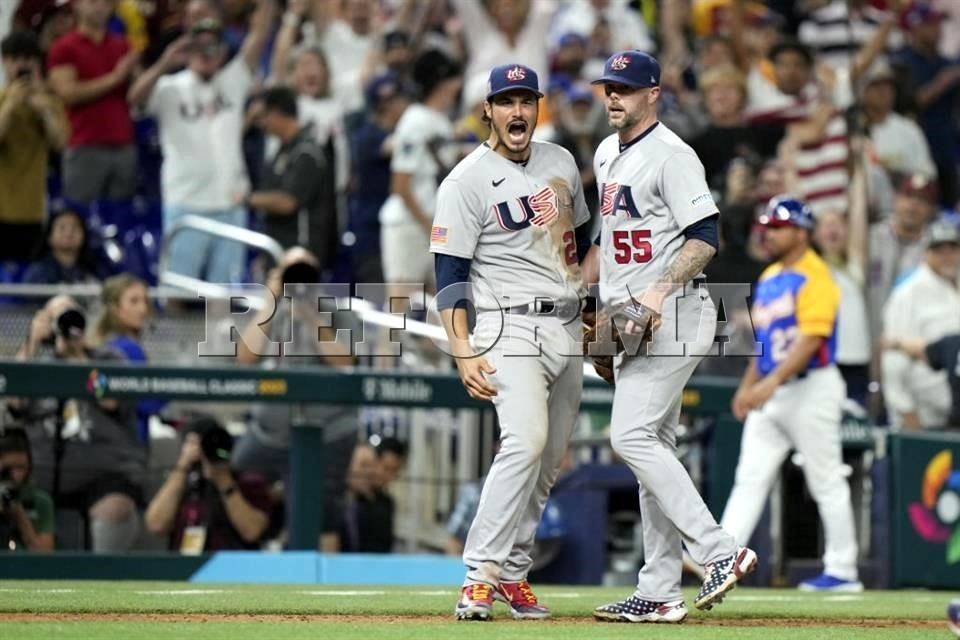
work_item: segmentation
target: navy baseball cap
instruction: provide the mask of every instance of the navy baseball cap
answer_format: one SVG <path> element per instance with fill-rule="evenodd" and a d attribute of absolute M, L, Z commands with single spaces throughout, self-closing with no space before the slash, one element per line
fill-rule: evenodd
<path fill-rule="evenodd" d="M 616 53 L 609 57 L 605 63 L 602 77 L 592 81 L 593 84 L 615 83 L 640 88 L 656 87 L 660 85 L 661 70 L 658 62 L 653 56 L 638 50 L 632 50 Z"/>
<path fill-rule="evenodd" d="M 519 89 L 531 91 L 539 98 L 544 97 L 539 88 L 538 75 L 533 69 L 521 64 L 508 64 L 495 67 L 490 72 L 487 88 L 486 101 L 499 94 Z"/>
<path fill-rule="evenodd" d="M 808 205 L 801 200 L 784 195 L 771 198 L 764 212 L 758 216 L 757 223 L 762 226 L 773 227 L 793 226 L 810 230 L 814 229 L 815 223 L 814 217 Z"/>
<path fill-rule="evenodd" d="M 365 97 L 368 108 L 376 108 L 386 101 L 394 97 L 409 93 L 400 78 L 394 72 L 387 72 L 376 77 L 369 82 L 365 89 Z"/>

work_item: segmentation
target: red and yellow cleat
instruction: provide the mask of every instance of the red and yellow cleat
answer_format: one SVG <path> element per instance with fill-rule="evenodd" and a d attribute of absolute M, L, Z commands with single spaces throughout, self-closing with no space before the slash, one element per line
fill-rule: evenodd
<path fill-rule="evenodd" d="M 455 609 L 455 616 L 457 620 L 467 620 L 486 621 L 492 619 L 493 598 L 494 590 L 492 586 L 484 583 L 474 583 L 463 587 L 461 591 L 461 596 Z"/>
<path fill-rule="evenodd" d="M 544 619 L 549 618 L 551 614 L 549 609 L 539 603 L 528 581 L 524 580 L 517 582 L 509 582 L 501 581 L 494 596 L 495 599 L 505 603 L 510 607 L 513 618 L 518 620 L 529 619 Z"/>

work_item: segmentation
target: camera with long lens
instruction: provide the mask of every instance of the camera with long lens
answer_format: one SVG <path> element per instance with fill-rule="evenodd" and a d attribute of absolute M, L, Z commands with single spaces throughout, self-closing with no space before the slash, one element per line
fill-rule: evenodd
<path fill-rule="evenodd" d="M 308 262 L 295 262 L 285 267 L 281 274 L 281 279 L 284 286 L 284 291 L 288 291 L 287 285 L 291 285 L 294 294 L 305 291 L 304 285 L 309 285 L 318 283 L 320 279 L 320 272 L 314 265 Z"/>
<path fill-rule="evenodd" d="M 74 308 L 68 308 L 59 314 L 55 319 L 53 325 L 53 331 L 55 336 L 62 337 L 67 340 L 75 340 L 83 338 L 86 330 L 86 318 L 81 310 Z"/>

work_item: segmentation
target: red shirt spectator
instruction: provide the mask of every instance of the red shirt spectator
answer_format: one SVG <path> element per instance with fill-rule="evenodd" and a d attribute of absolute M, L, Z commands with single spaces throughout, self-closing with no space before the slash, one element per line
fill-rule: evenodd
<path fill-rule="evenodd" d="M 126 99 L 127 83 L 123 81 L 99 98 L 91 101 L 74 103 L 67 108 L 72 131 L 69 143 L 70 147 L 91 145 L 118 146 L 132 144 L 135 137 Z M 54 43 L 48 56 L 48 67 L 71 66 L 76 70 L 76 79 L 81 82 L 97 79 L 112 72 L 131 49 L 124 37 L 113 33 L 105 33 L 99 42 L 78 30 L 74 30 L 59 39 Z"/>

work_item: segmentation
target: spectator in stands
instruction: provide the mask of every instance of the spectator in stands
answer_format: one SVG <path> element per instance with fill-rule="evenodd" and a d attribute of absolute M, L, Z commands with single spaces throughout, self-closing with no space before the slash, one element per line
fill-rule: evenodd
<path fill-rule="evenodd" d="M 31 482 L 32 459 L 29 439 L 23 430 L 9 428 L 0 435 L 0 551 L 53 551 L 55 515 L 53 501 L 49 494 L 36 486 Z"/>
<path fill-rule="evenodd" d="M 608 42 L 610 52 L 636 49 L 650 53 L 656 53 L 656 46 L 649 28 L 639 10 L 624 0 L 577 0 L 563 4 L 550 27 L 551 42 L 559 42 L 566 34 L 575 34 L 588 39 L 602 20 L 608 26 L 610 31 Z M 588 73 L 586 77 L 598 77 L 601 73 Z"/>
<path fill-rule="evenodd" d="M 776 153 L 776 142 L 783 137 L 783 127 L 758 125 L 748 126 L 744 114 L 747 97 L 745 75 L 734 66 L 728 64 L 710 68 L 699 76 L 699 85 L 710 124 L 690 142 L 704 165 L 708 183 L 713 191 L 723 197 L 725 193 L 727 176 L 731 163 L 738 158 L 757 166 L 761 160 L 773 157 Z"/>
<path fill-rule="evenodd" d="M 381 243 L 385 281 L 389 283 L 430 283 L 433 279 L 432 260 L 427 250 L 434 212 L 436 186 L 457 161 L 457 148 L 452 143 L 454 128 L 448 114 L 456 105 L 462 84 L 460 65 L 439 51 L 433 50 L 422 54 L 415 64 L 413 76 L 421 91 L 422 101 L 406 109 L 397 126 L 393 147 L 394 152 L 391 164 L 391 194 L 380 211 Z"/>
<path fill-rule="evenodd" d="M 896 100 L 896 81 L 892 70 L 884 61 L 874 64 L 866 74 L 861 103 L 866 117 L 872 143 L 878 160 L 885 170 L 894 174 L 919 174 L 932 178 L 936 178 L 936 171 L 925 136 L 916 122 L 893 111 Z"/>
<path fill-rule="evenodd" d="M 21 0 L 13 17 L 13 30 L 28 30 L 37 34 L 42 51 L 46 54 L 49 50 L 53 42 L 72 30 L 76 23 L 75 17 L 69 0 Z"/>
<path fill-rule="evenodd" d="M 16 30 L 0 43 L 3 70 L 9 81 L 0 91 L 0 254 L 4 259 L 25 261 L 30 258 L 30 251 L 40 244 L 45 211 L 47 166 L 49 153 L 63 149 L 69 134 L 69 127 L 62 102 L 49 89 L 42 77 L 43 54 L 34 33 Z"/>
<path fill-rule="evenodd" d="M 868 233 L 868 198 L 864 167 L 865 160 L 860 157 L 863 152 L 864 137 L 858 137 L 854 140 L 856 156 L 860 159 L 854 163 L 850 192 L 850 212 L 830 211 L 823 213 L 817 221 L 813 236 L 814 244 L 827 264 L 840 291 L 840 299 L 836 323 L 836 360 L 838 368 L 846 383 L 847 396 L 866 407 L 870 377 L 869 367 L 873 354 L 866 300 L 867 239 Z"/>
<path fill-rule="evenodd" d="M 264 217 L 265 232 L 285 248 L 297 246 L 308 247 L 316 258 L 322 274 L 332 268 L 338 242 L 336 210 L 333 205 L 334 197 L 329 191 L 334 181 L 327 178 L 333 171 L 309 126 L 303 127 L 298 119 L 298 101 L 294 91 L 286 87 L 275 87 L 266 91 L 260 99 L 263 103 L 263 120 L 266 133 L 279 139 L 280 145 L 273 157 L 269 159 L 260 189 L 247 195 L 245 205 L 262 213 Z"/>
<path fill-rule="evenodd" d="M 198 418 L 187 424 L 178 462 L 145 511 L 145 523 L 153 534 L 169 535 L 169 549 L 193 555 L 211 551 L 257 549 L 269 525 L 269 515 L 272 506 L 268 488 L 262 479 L 252 474 L 240 474 L 231 469 L 232 436 L 213 418 Z"/>
<path fill-rule="evenodd" d="M 886 219 L 870 226 L 869 253 L 870 258 L 868 295 L 871 335 L 880 337 L 884 305 L 894 287 L 923 261 L 923 255 L 929 239 L 929 225 L 936 210 L 936 184 L 923 175 L 909 175 L 903 177 L 898 186 L 893 213 Z"/>
<path fill-rule="evenodd" d="M 520 60 L 537 72 L 542 86 L 549 86 L 549 75 L 548 46 L 545 37 L 557 9 L 555 3 L 532 0 L 489 0 L 483 3 L 472 0 L 452 0 L 453 5 L 464 25 L 463 32 L 467 49 L 465 77 L 470 78 L 479 73 L 488 74 L 491 67 Z"/>
<path fill-rule="evenodd" d="M 125 362 L 137 364 L 146 364 L 148 360 L 146 351 L 142 343 L 144 333 L 151 315 L 150 302 L 146 283 L 132 274 L 119 274 L 106 279 L 101 290 L 102 313 L 93 329 L 92 342 L 102 348 L 114 352 Z M 166 404 L 166 399 L 142 398 L 136 402 L 138 436 L 145 445 L 149 443 L 149 419 L 160 412 Z"/>
<path fill-rule="evenodd" d="M 960 333 L 948 335 L 938 340 L 930 342 L 920 339 L 912 339 L 896 337 L 887 338 L 884 342 L 884 347 L 889 350 L 900 351 L 914 360 L 929 366 L 934 372 L 942 372 L 946 374 L 951 394 L 951 409 L 950 416 L 944 426 L 954 429 L 960 429 Z"/>
<path fill-rule="evenodd" d="M 335 342 L 336 337 L 334 328 L 320 327 L 307 305 L 293 310 L 290 300 L 282 297 L 285 284 L 316 283 L 319 276 L 319 263 L 311 253 L 304 248 L 296 247 L 287 251 L 281 261 L 270 273 L 267 280 L 268 296 L 260 313 L 244 330 L 237 346 L 237 362 L 247 365 L 259 364 L 263 369 L 310 367 L 347 367 L 353 364 L 350 345 L 342 345 Z M 246 432 L 238 442 L 233 460 L 236 469 L 257 472 L 271 482 L 286 480 L 289 470 L 289 453 L 294 413 L 292 405 L 280 403 L 253 403 L 250 408 L 251 418 Z M 324 429 L 325 451 L 326 513 L 335 512 L 334 499 L 343 495 L 346 471 L 356 439 L 357 410 L 353 407 L 330 404 L 311 404 L 304 406 L 300 417 L 303 424 L 322 425 Z M 309 356 L 285 357 L 278 351 L 266 357 L 266 339 L 275 342 L 293 342 L 298 345 L 311 345 L 316 354 Z M 320 303 L 321 311 L 331 310 L 332 300 L 323 298 Z M 339 327 L 344 325 L 342 314 L 334 313 L 334 324 Z M 317 303 L 313 303 L 313 311 L 317 310 Z"/>
<path fill-rule="evenodd" d="M 157 118 L 164 160 L 162 170 L 163 221 L 165 232 L 186 215 L 198 215 L 239 227 L 246 227 L 246 212 L 241 205 L 250 188 L 241 146 L 246 99 L 254 81 L 254 74 L 268 39 L 275 11 L 275 0 L 258 0 L 257 8 L 239 54 L 226 64 L 226 47 L 221 23 L 207 18 L 193 25 L 191 33 L 170 45 L 159 61 L 140 76 L 130 89 L 129 98 L 132 104 L 145 106 L 147 111 Z M 236 242 L 190 231 L 174 237 L 169 252 L 171 268 L 182 274 L 218 282 L 239 282 L 245 266 L 245 247 Z M 186 61 L 187 69 L 167 75 Z"/>
<path fill-rule="evenodd" d="M 393 499 L 385 492 L 377 488 L 378 468 L 375 448 L 367 444 L 358 444 L 354 449 L 347 477 L 346 485 L 347 489 L 343 499 L 342 521 L 340 525 L 340 550 L 345 552 L 388 553 L 392 551 L 394 534 L 394 517 L 395 507 Z"/>
<path fill-rule="evenodd" d="M 895 16 L 878 9 L 867 0 L 829 0 L 809 13 L 799 27 L 799 39 L 816 52 L 818 58 L 837 71 L 845 70 L 861 48 L 867 44 L 878 30 L 892 26 Z M 886 49 L 892 52 L 901 46 L 902 36 L 898 31 L 894 31 L 887 40 Z M 896 9 L 897 4 L 903 3 L 899 0 L 886 3 Z"/>
<path fill-rule="evenodd" d="M 143 55 L 143 64 L 148 67 L 156 63 L 171 44 L 186 34 L 190 33 L 194 25 L 203 20 L 215 20 L 223 23 L 223 14 L 221 6 L 216 0 L 189 0 L 177 11 L 166 17 L 157 37 L 152 38 L 149 46 Z M 230 57 L 237 51 L 230 51 Z"/>
<path fill-rule="evenodd" d="M 345 131 L 343 102 L 333 94 L 333 78 L 327 56 L 319 45 L 293 47 L 299 31 L 299 21 L 290 19 L 291 13 L 299 11 L 306 12 L 306 2 L 294 1 L 288 6 L 281 29 L 276 38 L 273 50 L 271 65 L 272 81 L 276 84 L 290 86 L 297 92 L 298 117 L 301 125 L 311 127 L 313 137 L 323 149 L 330 167 L 335 168 L 335 172 L 328 174 L 329 187 L 325 189 L 335 205 L 334 194 L 342 193 L 346 190 L 349 178 L 349 151 Z M 267 145 L 267 156 L 273 156 L 279 145 L 275 138 Z"/>
<path fill-rule="evenodd" d="M 23 279 L 25 283 L 36 284 L 79 284 L 97 282 L 105 274 L 88 248 L 88 232 L 83 217 L 74 208 L 65 208 L 59 211 L 53 212 L 47 222 L 43 237 L 43 241 L 32 262 L 25 271 Z"/>
<path fill-rule="evenodd" d="M 489 126 L 484 118 L 484 104 L 487 91 L 488 76 L 478 76 L 466 80 L 464 84 L 462 100 L 464 107 L 461 111 L 461 118 L 456 122 L 454 134 L 457 140 L 469 145 L 471 150 L 489 137 Z"/>
<path fill-rule="evenodd" d="M 379 438 L 374 447 L 377 459 L 377 472 L 373 482 L 375 488 L 381 491 L 385 491 L 389 488 L 406 466 L 408 449 L 405 443 L 393 437 Z"/>
<path fill-rule="evenodd" d="M 553 141 L 568 150 L 572 155 L 580 171 L 586 202 L 591 211 L 597 211 L 597 196 L 596 179 L 593 168 L 593 156 L 599 144 L 608 134 L 604 109 L 595 99 L 591 87 L 582 85 L 574 84 L 556 104 Z"/>
<path fill-rule="evenodd" d="M 846 195 L 848 180 L 847 168 L 847 131 L 844 119 L 834 103 L 834 96 L 814 81 L 814 56 L 807 47 L 794 40 L 785 39 L 777 44 L 769 54 L 774 68 L 775 86 L 751 92 L 748 119 L 751 124 L 780 125 L 785 127 L 786 135 L 780 146 L 780 156 L 795 177 L 795 184 L 790 185 L 790 190 L 806 201 L 816 214 L 826 210 L 846 210 L 848 205 Z"/>
<path fill-rule="evenodd" d="M 693 87 L 688 86 L 683 77 L 683 65 L 673 61 L 665 61 L 662 66 L 661 81 L 661 96 L 658 102 L 658 118 L 673 131 L 684 140 L 691 140 L 706 128 L 708 121 L 701 94 Z"/>
<path fill-rule="evenodd" d="M 10 402 L 8 406 L 27 427 L 33 445 L 34 467 L 38 485 L 51 493 L 58 507 L 82 511 L 88 522 L 93 551 L 100 553 L 124 552 L 132 548 L 140 529 L 137 506 L 142 500 L 142 482 L 147 460 L 147 449 L 138 437 L 133 402 L 89 396 L 85 398 Z M 41 346 L 52 341 L 56 360 L 77 363 L 117 360 L 113 351 L 90 348 L 85 341 L 86 318 L 79 306 L 68 296 L 57 296 L 49 301 L 34 317 L 27 340 L 17 353 L 17 359 L 22 361 L 39 359 Z M 58 446 L 55 435 L 59 430 L 63 435 L 62 448 Z"/>
<path fill-rule="evenodd" d="M 393 132 L 410 101 L 398 76 L 387 73 L 372 80 L 365 90 L 368 113 L 366 119 L 351 135 L 351 186 L 348 198 L 348 229 L 353 235 L 354 242 L 350 249 L 353 276 L 356 282 L 380 283 L 384 281 L 381 254 L 379 211 L 390 194 L 391 165 L 394 148 Z"/>
<path fill-rule="evenodd" d="M 137 157 L 134 145 L 134 131 L 125 96 L 128 82 L 139 60 L 140 54 L 132 50 L 124 37 L 108 31 L 108 24 L 115 5 L 114 0 L 74 0 L 73 5 L 77 21 L 76 28 L 56 41 L 48 54 L 49 82 L 66 105 L 71 127 L 71 135 L 63 160 L 63 193 L 67 199 L 85 203 L 100 199 L 125 200 L 133 197 L 137 178 Z"/>
<path fill-rule="evenodd" d="M 886 342 L 918 339 L 930 344 L 950 334 L 960 333 L 960 290 L 957 285 L 960 274 L 960 231 L 953 223 L 939 222 L 932 225 L 924 254 L 924 261 L 910 277 L 893 290 L 884 310 L 883 336 Z M 950 394 L 946 373 L 942 371 L 937 372 L 922 361 L 913 361 L 903 352 L 888 350 L 883 355 L 883 393 L 892 424 L 907 429 L 933 428 L 946 426 L 950 411 Z"/>
<path fill-rule="evenodd" d="M 288 24 L 295 21 L 300 27 L 302 45 L 307 46 L 319 46 L 325 54 L 331 68 L 336 70 L 332 91 L 347 113 L 362 109 L 363 64 L 375 44 L 376 18 L 373 0 L 347 0 L 343 2 L 301 2 L 302 6 L 310 5 L 310 20 L 302 20 L 306 10 L 298 9 L 296 0 L 293 0 L 283 23 Z M 337 11 L 338 5 L 343 11 Z"/>
<path fill-rule="evenodd" d="M 945 206 L 953 206 L 960 196 L 957 173 L 958 133 L 954 112 L 960 98 L 960 63 L 948 60 L 939 53 L 940 27 L 944 15 L 925 0 L 914 0 L 901 16 L 901 26 L 908 35 L 908 45 L 895 57 L 895 63 L 904 71 L 909 87 L 908 95 L 913 97 L 918 115 L 918 121 L 926 136 L 938 173 L 940 200 Z"/>

